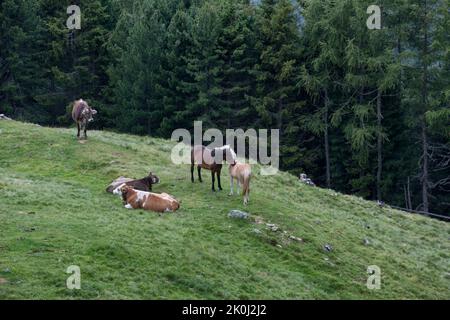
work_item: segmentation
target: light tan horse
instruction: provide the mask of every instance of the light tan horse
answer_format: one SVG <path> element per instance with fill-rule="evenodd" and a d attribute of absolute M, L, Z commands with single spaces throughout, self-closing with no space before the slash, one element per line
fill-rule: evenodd
<path fill-rule="evenodd" d="M 242 184 L 243 193 L 244 199 L 244 205 L 247 205 L 249 201 L 250 186 L 251 174 L 251 167 L 249 164 L 241 163 L 236 163 L 234 164 L 230 164 L 229 168 L 230 180 L 230 188 L 231 190 L 230 195 L 233 195 L 234 179 L 238 180 L 237 181 L 237 192 L 239 195 L 240 184 Z"/>

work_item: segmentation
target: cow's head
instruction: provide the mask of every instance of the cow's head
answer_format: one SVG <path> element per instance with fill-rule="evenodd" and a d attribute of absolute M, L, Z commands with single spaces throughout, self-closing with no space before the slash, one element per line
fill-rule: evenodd
<path fill-rule="evenodd" d="M 153 174 L 152 173 L 151 171 L 148 176 L 148 177 L 150 180 L 152 184 L 158 184 L 160 181 L 159 177 Z"/>
<path fill-rule="evenodd" d="M 92 107 L 87 107 L 83 109 L 82 113 L 82 117 L 88 122 L 92 122 L 94 120 L 93 117 L 97 112 L 96 110 L 91 108 Z"/>
<path fill-rule="evenodd" d="M 118 195 L 122 196 L 121 195 L 123 194 L 122 190 L 122 188 L 124 188 L 123 190 L 125 190 L 126 184 L 124 183 L 120 185 L 113 190 L 113 194 Z"/>

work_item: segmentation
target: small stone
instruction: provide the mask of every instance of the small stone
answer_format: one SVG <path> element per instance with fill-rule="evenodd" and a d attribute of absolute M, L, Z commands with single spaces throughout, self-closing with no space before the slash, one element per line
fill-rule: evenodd
<path fill-rule="evenodd" d="M 330 252 L 334 249 L 333 248 L 330 244 L 325 244 L 323 248 L 324 248 L 325 251 Z"/>
<path fill-rule="evenodd" d="M 279 230 L 279 227 L 277 225 L 273 224 L 266 224 L 266 225 L 271 231 L 275 232 Z"/>
<path fill-rule="evenodd" d="M 253 232 L 257 234 L 261 234 L 261 230 L 255 228 L 254 227 Z"/>
<path fill-rule="evenodd" d="M 245 212 L 237 210 L 233 210 L 228 213 L 228 217 L 233 218 L 243 219 L 247 219 L 249 216 L 249 214 Z"/>
<path fill-rule="evenodd" d="M 371 244 L 372 243 L 368 240 L 370 239 L 365 238 L 364 240 L 363 238 L 363 244 L 366 245 L 366 246 Z"/>
<path fill-rule="evenodd" d="M 3 273 L 9 273 L 12 271 L 8 268 L 7 268 L 3 270 Z"/>
<path fill-rule="evenodd" d="M 289 236 L 290 239 L 294 241 L 300 242 L 304 242 L 302 241 L 304 240 L 298 237 L 292 236 L 293 235 Z"/>
<path fill-rule="evenodd" d="M 263 218 L 258 216 L 254 216 L 254 217 L 253 219 L 256 224 L 260 224 L 264 223 L 264 219 Z"/>

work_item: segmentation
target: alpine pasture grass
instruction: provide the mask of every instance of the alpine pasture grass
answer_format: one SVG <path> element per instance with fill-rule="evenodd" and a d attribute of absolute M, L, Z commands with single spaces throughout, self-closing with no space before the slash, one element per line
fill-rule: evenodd
<path fill-rule="evenodd" d="M 74 129 L 47 128 L 13 121 L 0 121 L 0 299 L 328 299 L 448 299 L 450 295 L 450 228 L 448 223 L 385 208 L 359 198 L 301 184 L 295 176 L 282 172 L 275 176 L 261 176 L 257 167 L 251 184 L 250 205 L 243 207 L 241 196 L 229 196 L 229 180 L 226 166 L 222 173 L 223 192 L 210 192 L 210 173 L 203 170 L 204 183 L 190 183 L 190 165 L 173 165 L 169 157 L 173 141 L 90 130 L 88 143 L 77 143 Z M 154 191 L 170 193 L 182 201 L 181 209 L 175 213 L 164 214 L 124 209 L 120 198 L 104 192 L 109 182 L 121 175 L 141 178 L 151 171 L 160 177 L 161 183 L 154 186 Z M 370 290 L 366 288 L 367 268 L 370 264 L 381 267 L 381 290 Z M 66 288 L 67 268 L 72 265 L 81 267 L 81 290 L 70 290 Z M 265 222 L 259 224 L 249 220 L 229 219 L 227 213 L 233 209 L 243 210 Z M 268 229 L 264 223 L 275 223 L 282 231 L 275 232 Z M 305 242 L 290 241 L 283 232 L 301 238 Z M 330 253 L 322 248 L 329 243 L 333 248 Z"/>

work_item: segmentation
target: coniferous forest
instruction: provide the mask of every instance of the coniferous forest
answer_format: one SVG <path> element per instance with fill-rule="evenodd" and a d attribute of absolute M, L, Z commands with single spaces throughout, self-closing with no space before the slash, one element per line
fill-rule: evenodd
<path fill-rule="evenodd" d="M 320 186 L 411 209 L 450 215 L 450 37 L 449 0 L 343 0 L 219 0 L 0 0 L 0 112 L 15 119 L 51 126 L 71 126 L 70 107 L 74 99 L 83 98 L 99 111 L 94 128 L 169 138 L 175 128 L 192 128 L 194 120 L 203 120 L 203 128 L 280 128 L 281 168 L 296 174 L 305 172 Z M 369 30 L 366 24 L 368 17 L 367 8 L 374 3 L 381 8 L 381 29 Z M 67 28 L 67 7 L 73 4 L 81 8 L 81 30 Z"/>

